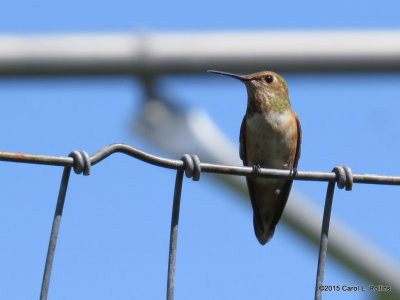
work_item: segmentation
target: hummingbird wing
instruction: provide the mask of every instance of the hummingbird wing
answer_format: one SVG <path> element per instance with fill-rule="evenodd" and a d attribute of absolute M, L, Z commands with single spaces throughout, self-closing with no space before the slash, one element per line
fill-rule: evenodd
<path fill-rule="evenodd" d="M 246 152 L 245 140 L 246 122 L 246 115 L 245 115 L 241 124 L 239 140 L 240 143 L 239 152 L 240 157 L 243 162 L 244 165 L 247 165 Z"/>
<path fill-rule="evenodd" d="M 293 167 L 294 169 L 297 168 L 299 157 L 300 159 L 301 151 L 302 134 L 302 130 L 300 122 L 298 116 L 296 112 L 292 110 L 292 113 L 296 120 L 297 126 L 298 139 L 297 141 L 296 152 L 294 160 Z"/>

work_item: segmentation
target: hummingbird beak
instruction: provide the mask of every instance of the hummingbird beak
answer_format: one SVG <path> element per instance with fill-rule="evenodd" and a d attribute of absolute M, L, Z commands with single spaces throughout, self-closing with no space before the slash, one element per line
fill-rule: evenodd
<path fill-rule="evenodd" d="M 240 75 L 226 72 L 214 70 L 207 70 L 208 73 L 218 74 L 227 76 L 241 80 L 243 82 L 251 80 L 245 75 Z"/>

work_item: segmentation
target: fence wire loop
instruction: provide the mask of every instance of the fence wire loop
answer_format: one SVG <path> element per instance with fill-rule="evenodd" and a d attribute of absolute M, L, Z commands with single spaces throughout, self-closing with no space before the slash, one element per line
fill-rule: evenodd
<path fill-rule="evenodd" d="M 335 166 L 332 171 L 336 174 L 336 179 L 338 188 L 341 189 L 345 188 L 346 191 L 351 191 L 353 186 L 353 177 L 351 169 L 347 166 Z"/>
<path fill-rule="evenodd" d="M 79 151 L 73 150 L 69 155 L 69 157 L 72 157 L 74 161 L 73 168 L 75 173 L 77 174 L 90 175 L 91 163 L 91 161 L 89 155 L 84 151 Z"/>
<path fill-rule="evenodd" d="M 195 181 L 199 181 L 201 172 L 201 164 L 200 160 L 197 155 L 191 154 L 193 155 L 185 154 L 181 157 L 181 159 L 184 164 L 184 168 L 186 177 L 191 178 Z"/>

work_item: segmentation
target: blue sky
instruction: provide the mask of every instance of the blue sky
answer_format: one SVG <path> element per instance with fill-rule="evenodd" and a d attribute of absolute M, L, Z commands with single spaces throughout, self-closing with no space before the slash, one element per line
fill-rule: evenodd
<path fill-rule="evenodd" d="M 118 153 L 95 166 L 88 178 L 72 174 L 56 254 L 49 299 L 161 299 L 165 294 L 170 216 L 175 172 L 147 165 Z M 176 281 L 176 299 L 308 299 L 313 296 L 317 258 L 317 250 L 287 228 L 284 224 L 280 224 L 271 243 L 264 247 L 259 245 L 254 236 L 249 208 L 235 200 L 239 196 L 214 182 L 204 173 L 200 182 L 185 181 L 183 186 Z M 3 3 L 0 12 L 0 34 L 87 32 L 168 31 L 306 29 L 399 29 L 398 13 L 400 5 L 397 1 L 337 1 L 328 4 L 320 1 L 256 1 L 246 4 L 241 1 L 204 1 L 193 4 L 186 1 L 165 2 L 129 1 L 11 1 Z M 1 119 L 1 150 L 58 155 L 65 155 L 76 149 L 92 153 L 112 142 L 124 142 L 151 152 L 158 151 L 131 131 L 133 119 L 140 111 L 143 94 L 139 81 L 128 77 L 74 78 L 0 78 Z M 330 171 L 334 165 L 349 165 L 356 173 L 398 174 L 398 154 L 400 149 L 398 117 L 400 92 L 400 73 L 332 74 L 288 74 L 283 74 L 288 81 L 292 104 L 301 119 L 303 130 L 303 148 L 299 168 L 304 170 Z M 50 227 L 62 172 L 59 167 L 1 163 L 0 216 L 0 267 L 0 299 L 38 299 Z M 397 212 L 400 208 L 398 187 L 356 184 L 352 192 L 337 191 L 332 215 L 342 221 L 400 261 L 399 222 Z M 206 74 L 197 76 L 168 76 L 160 78 L 166 93 L 183 104 L 203 108 L 231 139 L 237 143 L 240 124 L 245 108 L 246 90 L 237 81 Z M 325 279 L 326 284 L 353 285 L 366 284 L 328 257 Z M 294 186 L 322 207 L 326 188 L 326 183 L 296 182 Z M 365 293 L 340 293 L 344 299 L 368 299 L 372 295 Z M 337 294 L 326 294 L 326 299 L 336 299 Z"/>

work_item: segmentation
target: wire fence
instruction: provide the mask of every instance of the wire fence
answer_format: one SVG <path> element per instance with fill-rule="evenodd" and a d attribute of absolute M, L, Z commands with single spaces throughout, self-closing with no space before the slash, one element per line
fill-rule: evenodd
<path fill-rule="evenodd" d="M 328 182 L 321 232 L 319 255 L 315 288 L 315 299 L 322 299 L 322 289 L 328 242 L 329 226 L 333 200 L 335 185 L 350 191 L 354 183 L 390 185 L 400 185 L 400 177 L 368 174 L 353 174 L 348 166 L 336 167 L 330 172 L 312 172 L 283 170 L 223 165 L 200 162 L 199 158 L 195 155 L 184 154 L 180 160 L 169 159 L 149 154 L 125 144 L 110 144 L 91 156 L 84 151 L 72 151 L 68 157 L 42 155 L 0 151 L 0 161 L 7 161 L 25 163 L 49 165 L 64 166 L 50 237 L 42 281 L 40 300 L 47 300 L 56 246 L 71 170 L 78 174 L 90 175 L 91 167 L 114 153 L 123 153 L 156 166 L 177 170 L 174 190 L 171 222 L 167 285 L 167 300 L 174 300 L 176 254 L 181 194 L 184 174 L 189 178 L 198 181 L 202 172 L 241 176 L 255 176 L 293 180 L 320 181 Z"/>

